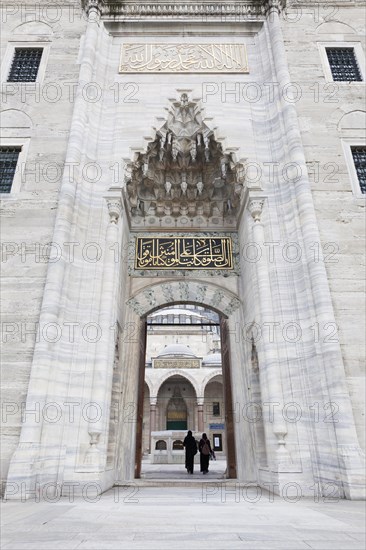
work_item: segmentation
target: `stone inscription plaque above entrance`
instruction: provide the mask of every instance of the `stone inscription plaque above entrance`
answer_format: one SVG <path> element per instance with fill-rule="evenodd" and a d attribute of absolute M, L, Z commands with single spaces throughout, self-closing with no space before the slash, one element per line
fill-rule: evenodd
<path fill-rule="evenodd" d="M 137 44 L 123 44 L 121 51 L 121 57 L 119 71 L 121 73 L 211 73 L 249 73 L 245 44 L 239 44 Z"/>
<path fill-rule="evenodd" d="M 232 245 L 232 241 L 230 237 L 217 237 L 213 238 L 209 237 L 136 237 L 136 246 L 135 269 L 233 269 Z"/>
<path fill-rule="evenodd" d="M 173 232 L 162 231 L 158 232 L 146 233 L 142 236 L 138 233 L 131 233 L 128 248 L 128 272 L 131 277 L 149 277 L 152 273 L 156 276 L 183 276 L 189 272 L 194 272 L 195 277 L 222 276 L 228 277 L 238 276 L 240 272 L 238 236 L 236 232 L 215 232 L 211 231 L 199 232 Z"/>

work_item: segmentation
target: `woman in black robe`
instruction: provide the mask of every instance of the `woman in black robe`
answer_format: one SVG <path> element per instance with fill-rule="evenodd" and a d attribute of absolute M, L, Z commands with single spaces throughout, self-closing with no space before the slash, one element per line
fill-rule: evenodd
<path fill-rule="evenodd" d="M 197 452 L 197 444 L 195 439 L 192 435 L 192 431 L 189 430 L 183 442 L 185 449 L 185 466 L 189 474 L 193 474 L 194 464 L 194 457 Z"/>
<path fill-rule="evenodd" d="M 207 474 L 208 472 L 210 453 L 211 455 L 212 451 L 209 439 L 207 437 L 206 433 L 202 433 L 202 438 L 199 443 L 200 459 L 200 470 L 203 474 Z"/>

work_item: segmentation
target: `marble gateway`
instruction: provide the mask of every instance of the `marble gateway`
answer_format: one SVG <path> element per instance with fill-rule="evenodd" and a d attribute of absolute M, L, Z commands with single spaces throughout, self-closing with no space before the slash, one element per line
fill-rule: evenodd
<path fill-rule="evenodd" d="M 91 484 L 101 493 L 117 483 L 132 483 L 140 474 L 143 443 L 146 318 L 159 309 L 181 304 L 196 305 L 216 313 L 220 325 L 224 411 L 223 451 L 227 459 L 227 477 L 243 483 L 256 483 L 279 494 L 355 499 L 364 498 L 364 298 L 365 122 L 364 7 L 360 0 L 332 2 L 332 7 L 308 0 L 286 5 L 285 0 L 236 0 L 232 2 L 189 0 L 185 3 L 84 0 L 72 3 L 61 0 L 51 14 L 48 2 L 24 2 L 3 2 L 1 182 L 2 218 L 2 477 L 6 498 L 39 498 L 82 491 Z M 205 365 L 201 369 L 185 368 L 185 372 L 200 370 L 195 407 L 201 416 Z"/>

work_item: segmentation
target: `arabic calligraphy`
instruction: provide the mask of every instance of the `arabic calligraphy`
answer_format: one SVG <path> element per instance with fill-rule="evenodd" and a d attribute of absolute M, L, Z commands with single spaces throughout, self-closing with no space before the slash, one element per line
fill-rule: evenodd
<path fill-rule="evenodd" d="M 163 360 L 159 359 L 154 359 L 154 368 L 165 368 L 169 369 L 182 368 L 200 368 L 200 359 L 174 359 L 170 360 L 164 359 Z"/>
<path fill-rule="evenodd" d="M 232 248 L 232 241 L 230 237 L 218 238 L 211 238 L 163 237 L 150 238 L 142 237 L 136 237 L 136 244 L 135 269 L 233 269 Z"/>
<path fill-rule="evenodd" d="M 246 49 L 245 44 L 135 44 L 122 44 L 119 73 L 144 73 L 148 72 L 159 73 L 190 73 L 194 72 L 207 73 L 223 72 L 228 73 L 248 73 L 248 67 Z"/>

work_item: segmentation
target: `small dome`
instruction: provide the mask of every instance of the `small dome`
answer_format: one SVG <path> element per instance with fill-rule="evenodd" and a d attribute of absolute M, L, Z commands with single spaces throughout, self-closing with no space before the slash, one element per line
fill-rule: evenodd
<path fill-rule="evenodd" d="M 196 357 L 196 356 L 189 347 L 183 344 L 175 343 L 176 344 L 171 344 L 166 346 L 159 354 L 158 357 L 174 356 L 191 357 Z"/>
<path fill-rule="evenodd" d="M 203 366 L 208 365 L 212 365 L 214 366 L 221 365 L 222 361 L 221 357 L 221 353 L 213 353 L 203 357 L 202 364 Z"/>

